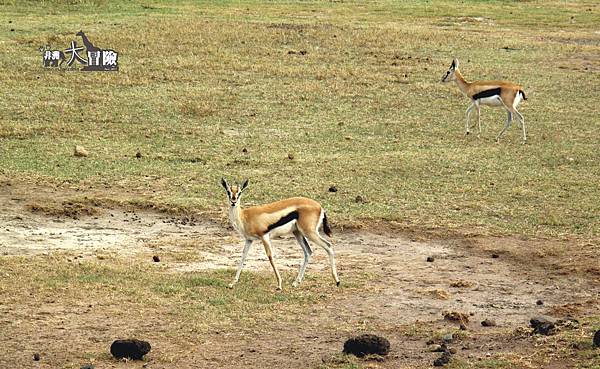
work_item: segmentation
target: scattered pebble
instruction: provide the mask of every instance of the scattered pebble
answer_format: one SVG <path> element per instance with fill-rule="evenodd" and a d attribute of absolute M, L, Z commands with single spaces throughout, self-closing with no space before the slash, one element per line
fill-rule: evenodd
<path fill-rule="evenodd" d="M 429 262 L 434 262 L 434 260 L 435 260 L 433 256 L 428 256 L 430 257 L 427 257 L 426 261 Z"/>
<path fill-rule="evenodd" d="M 543 305 L 544 305 L 544 304 L 543 300 L 539 299 L 536 301 L 536 304 L 540 306 Z"/>
<path fill-rule="evenodd" d="M 39 353 L 34 353 L 33 356 L 33 360 L 36 361 L 40 361 L 41 357 Z"/>
<path fill-rule="evenodd" d="M 337 187 L 334 185 L 333 185 L 329 187 L 328 191 L 334 193 L 338 191 Z"/>
<path fill-rule="evenodd" d="M 454 338 L 452 333 L 447 333 L 449 334 L 444 335 L 442 338 L 443 341 L 447 343 L 448 343 L 452 342 Z"/>
<path fill-rule="evenodd" d="M 135 155 L 135 157 L 139 159 L 140 158 L 142 158 L 142 154 L 140 150 L 138 150 Z"/>
<path fill-rule="evenodd" d="M 440 357 L 435 360 L 434 359 L 433 366 L 439 367 L 437 366 L 444 366 L 449 363 L 451 358 L 451 354 L 448 352 L 444 352 Z"/>
<path fill-rule="evenodd" d="M 247 148 L 243 148 L 242 151 L 242 153 L 248 153 L 248 152 Z"/>
<path fill-rule="evenodd" d="M 465 324 L 461 323 L 459 327 L 461 331 L 462 330 L 465 331 L 467 330 L 467 326 Z"/>
<path fill-rule="evenodd" d="M 499 258 L 499 254 L 492 254 L 491 257 L 494 258 Z"/>
<path fill-rule="evenodd" d="M 534 328 L 532 334 L 550 335 L 554 334 L 556 329 L 554 322 L 546 318 L 542 317 L 535 317 L 530 320 L 530 326 Z"/>
<path fill-rule="evenodd" d="M 292 153 L 288 153 L 288 158 L 289 160 L 293 160 L 294 159 L 294 155 Z"/>
<path fill-rule="evenodd" d="M 348 339 L 344 344 L 343 352 L 347 354 L 352 354 L 358 357 L 363 357 L 366 355 L 374 354 L 384 356 L 388 354 L 390 349 L 390 343 L 386 338 L 371 334 L 366 334 Z"/>
<path fill-rule="evenodd" d="M 495 321 L 490 319 L 486 319 L 481 322 L 481 324 L 482 326 L 487 327 L 493 327 L 497 325 Z"/>
<path fill-rule="evenodd" d="M 154 255 L 153 257 L 153 261 L 156 262 L 160 262 L 160 257 L 158 255 Z"/>
<path fill-rule="evenodd" d="M 87 157 L 89 154 L 87 150 L 82 146 L 80 145 L 76 145 L 74 149 L 74 156 L 79 157 Z"/>
<path fill-rule="evenodd" d="M 368 201 L 365 197 L 361 195 L 357 195 L 355 199 L 355 202 L 358 203 L 368 203 Z"/>

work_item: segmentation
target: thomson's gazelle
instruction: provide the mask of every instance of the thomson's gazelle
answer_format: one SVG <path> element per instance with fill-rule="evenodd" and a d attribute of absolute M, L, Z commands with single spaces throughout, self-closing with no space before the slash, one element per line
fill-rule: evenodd
<path fill-rule="evenodd" d="M 472 100 L 466 111 L 467 116 L 466 127 L 466 134 L 469 135 L 470 121 L 470 115 L 474 107 L 477 108 L 478 128 L 481 135 L 480 110 L 480 105 L 503 107 L 508 111 L 508 117 L 503 129 L 497 136 L 495 140 L 499 140 L 502 135 L 510 126 L 515 114 L 518 118 L 522 130 L 524 143 L 527 139 L 524 118 L 517 108 L 521 100 L 527 100 L 524 92 L 522 86 L 511 82 L 503 81 L 481 81 L 467 82 L 463 77 L 458 68 L 459 64 L 458 60 L 454 59 L 449 69 L 442 79 L 442 82 L 456 81 L 459 88 L 464 94 Z"/>
<path fill-rule="evenodd" d="M 221 182 L 226 191 L 230 205 L 229 210 L 229 217 L 233 226 L 246 241 L 234 280 L 229 286 L 231 289 L 238 280 L 250 247 L 254 240 L 261 240 L 277 279 L 277 289 L 282 290 L 282 279 L 274 263 L 270 238 L 288 234 L 293 234 L 302 249 L 304 256 L 304 260 L 300 267 L 299 273 L 293 284 L 295 288 L 303 279 L 305 270 L 312 252 L 308 240 L 324 248 L 328 254 L 334 280 L 339 287 L 340 282 L 336 270 L 334 253 L 331 243 L 319 235 L 321 224 L 326 235 L 331 236 L 331 231 L 328 224 L 326 215 L 324 210 L 318 202 L 307 198 L 297 197 L 290 198 L 268 204 L 241 209 L 240 202 L 241 195 L 248 185 L 248 179 L 241 185 L 230 186 L 223 178 Z"/>

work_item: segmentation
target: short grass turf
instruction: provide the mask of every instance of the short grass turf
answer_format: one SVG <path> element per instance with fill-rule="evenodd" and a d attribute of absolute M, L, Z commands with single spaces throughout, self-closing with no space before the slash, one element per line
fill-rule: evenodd
<path fill-rule="evenodd" d="M 0 174 L 4 179 L 54 185 L 63 183 L 84 188 L 105 189 L 105 195 L 143 203 L 161 203 L 193 209 L 218 211 L 226 201 L 218 179 L 251 179 L 246 204 L 256 204 L 303 194 L 321 201 L 336 224 L 392 220 L 409 227 L 470 231 L 485 234 L 511 234 L 598 239 L 600 227 L 600 166 L 598 101 L 600 96 L 600 6 L 594 1 L 477 1 L 286 2 L 86 1 L 4 1 L 0 2 L 0 112 Z M 498 109 L 482 108 L 483 134 L 464 137 L 465 110 L 469 102 L 454 85 L 439 82 L 455 56 L 466 79 L 507 79 L 522 84 L 529 100 L 521 105 L 530 140 L 525 146 L 515 124 L 499 143 L 493 142 L 507 115 Z M 65 49 L 82 29 L 98 47 L 118 50 L 120 71 L 111 74 L 42 69 L 40 45 Z M 88 158 L 74 158 L 71 151 L 77 143 L 91 152 Z M 339 192 L 327 191 L 334 184 Z"/>

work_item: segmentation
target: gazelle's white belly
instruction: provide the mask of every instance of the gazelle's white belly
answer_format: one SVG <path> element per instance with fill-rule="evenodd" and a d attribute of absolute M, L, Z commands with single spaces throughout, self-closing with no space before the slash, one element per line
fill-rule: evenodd
<path fill-rule="evenodd" d="M 269 236 L 273 238 L 293 233 L 291 232 L 296 229 L 296 220 L 293 220 L 279 227 L 273 229 L 269 232 Z"/>
<path fill-rule="evenodd" d="M 501 99 L 499 95 L 496 95 L 488 97 L 477 99 L 480 105 L 495 106 L 502 106 L 503 104 Z"/>

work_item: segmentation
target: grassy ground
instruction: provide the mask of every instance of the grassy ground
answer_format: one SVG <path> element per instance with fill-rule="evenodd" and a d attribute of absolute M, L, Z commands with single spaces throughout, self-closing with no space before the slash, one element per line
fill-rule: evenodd
<path fill-rule="evenodd" d="M 321 200 L 339 224 L 363 220 L 394 220 L 410 227 L 469 230 L 481 233 L 598 238 L 600 209 L 597 135 L 600 123 L 597 112 L 600 64 L 597 25 L 599 7 L 593 2 L 467 2 L 456 9 L 456 2 L 300 3 L 216 3 L 72 1 L 3 2 L 0 14 L 1 81 L 4 93 L 0 103 L 0 173 L 5 177 L 42 183 L 104 188 L 112 198 L 123 188 L 133 192 L 127 198 L 207 210 L 219 209 L 225 200 L 217 179 L 250 177 L 252 188 L 245 201 L 256 204 L 296 194 Z M 506 115 L 491 108 L 483 109 L 483 137 L 464 137 L 464 111 L 468 103 L 455 86 L 438 83 L 453 57 L 458 57 L 467 79 L 504 78 L 522 83 L 530 99 L 521 107 L 529 129 L 530 143 L 521 146 L 519 132 L 514 126 L 499 145 L 493 141 Z M 43 70 L 38 46 L 45 44 L 64 49 L 82 28 L 96 45 L 120 51 L 120 73 L 89 73 Z M 74 144 L 86 146 L 91 156 L 82 160 L 71 156 Z M 327 193 L 329 185 L 337 185 L 339 193 Z M 354 202 L 359 194 L 369 203 Z M 133 157 L 139 148 L 144 158 Z"/>
<path fill-rule="evenodd" d="M 539 244 L 540 253 L 560 260 L 581 252 L 588 266 L 598 271 L 596 257 L 600 241 L 600 167 L 598 99 L 600 95 L 600 6 L 594 1 L 453 1 L 305 2 L 51 1 L 0 0 L 0 181 L 54 188 L 61 192 L 143 205 L 158 204 L 222 217 L 225 200 L 219 178 L 251 178 L 246 203 L 255 204 L 301 194 L 321 201 L 336 226 L 381 223 L 411 230 L 430 230 L 471 235 L 525 236 L 561 240 L 560 248 Z M 220 352 L 193 352 L 195 343 L 204 339 L 202 347 L 211 347 L 211 340 L 226 348 L 232 339 L 223 333 L 239 327 L 235 340 L 250 342 L 265 324 L 269 333 L 294 328 L 315 310 L 324 315 L 327 304 L 336 304 L 330 288 L 322 279 L 309 280 L 306 289 L 279 295 L 271 294 L 272 276 L 256 272 L 251 289 L 224 293 L 225 271 L 173 275 L 138 260 L 65 262 L 61 257 L 3 258 L 0 265 L 2 309 L 24 308 L 20 315 L 2 327 L 5 338 L 20 334 L 35 337 L 40 329 L 49 332 L 39 340 L 53 340 L 56 364 L 73 368 L 91 358 L 108 363 L 105 341 L 119 333 L 155 332 L 151 340 L 165 342 L 161 350 L 188 350 L 205 362 L 223 357 Z M 469 103 L 454 86 L 439 83 L 454 56 L 459 58 L 466 79 L 510 79 L 523 85 L 529 99 L 522 104 L 530 141 L 521 145 L 519 129 L 512 127 L 499 144 L 493 141 L 505 118 L 503 111 L 483 108 L 483 136 L 464 136 L 464 111 Z M 517 348 L 515 356 L 453 362 L 455 368 L 537 367 L 552 360 L 598 369 L 597 352 L 589 348 L 589 333 L 600 327 L 598 318 L 590 317 L 585 328 L 540 342 L 530 337 L 531 358 Z M 98 47 L 119 51 L 119 73 L 93 73 L 42 69 L 40 45 L 65 49 L 82 29 Z M 91 346 L 74 358 L 60 355 L 65 328 L 92 332 L 81 337 Z M 183 352 L 153 352 L 157 367 L 168 367 Z M 371 281 L 357 278 L 338 294 L 356 294 Z M 364 363 L 343 359 L 322 364 L 327 368 L 357 368 Z M 73 145 L 83 145 L 91 154 L 86 158 L 72 157 Z M 35 342 L 8 347 L 13 352 L 36 350 Z M 412 328 L 381 326 L 383 332 L 407 331 Z M 583 349 L 564 349 L 568 344 L 586 341 Z M 105 328 L 101 322 L 110 315 L 113 326 Z M 48 325 L 40 327 L 34 322 L 40 315 Z M 45 319 L 59 312 L 60 322 Z M 352 328 L 341 326 L 339 337 Z M 327 192 L 332 184 L 340 191 Z"/>

